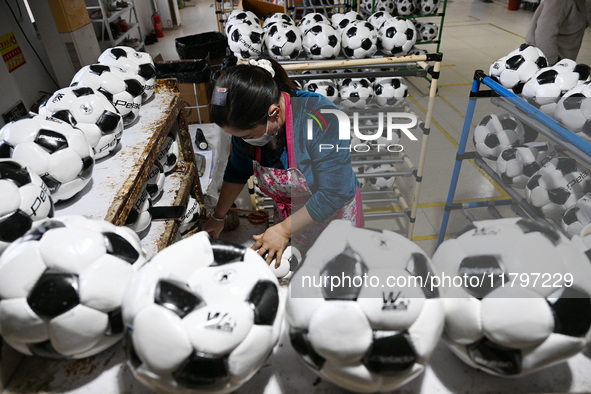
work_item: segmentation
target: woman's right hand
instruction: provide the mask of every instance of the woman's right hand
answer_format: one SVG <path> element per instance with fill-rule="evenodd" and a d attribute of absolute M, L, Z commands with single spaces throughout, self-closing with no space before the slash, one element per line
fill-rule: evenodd
<path fill-rule="evenodd" d="M 221 220 L 222 221 L 213 219 L 210 217 L 204 225 L 203 224 L 202 230 L 207 232 L 211 238 L 216 239 L 218 239 L 220 234 L 223 230 L 225 221 Z"/>

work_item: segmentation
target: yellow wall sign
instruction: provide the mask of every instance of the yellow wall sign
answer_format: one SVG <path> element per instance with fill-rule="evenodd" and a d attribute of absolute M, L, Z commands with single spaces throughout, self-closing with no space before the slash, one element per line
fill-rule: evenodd
<path fill-rule="evenodd" d="M 26 63 L 24 56 L 14 34 L 12 32 L 0 37 L 0 52 L 4 61 L 9 72 L 10 73 Z"/>

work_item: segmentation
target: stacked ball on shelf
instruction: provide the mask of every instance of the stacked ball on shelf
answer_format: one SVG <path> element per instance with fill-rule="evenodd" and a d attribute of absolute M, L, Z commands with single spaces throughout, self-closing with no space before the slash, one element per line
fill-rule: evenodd
<path fill-rule="evenodd" d="M 247 11 L 233 10 L 229 16 L 225 28 L 228 39 L 228 44 L 229 48 L 237 58 L 249 59 L 250 58 L 257 58 L 261 56 L 263 52 L 264 42 L 264 37 L 265 33 L 257 16 L 252 11 Z"/>
<path fill-rule="evenodd" d="M 479 123 L 474 130 L 473 135 L 473 142 L 477 151 L 481 156 L 490 160 L 497 160 L 502 151 L 520 144 L 524 142 L 525 134 L 525 129 L 522 123 L 512 115 L 507 113 L 495 114 L 486 115 Z"/>
<path fill-rule="evenodd" d="M 555 119 L 559 122 L 566 128 L 587 141 L 591 141 L 591 81 L 586 81 L 565 93 L 562 98 L 558 101 L 554 114 Z"/>
<path fill-rule="evenodd" d="M 499 83 L 506 88 L 512 90 L 515 94 L 520 94 L 525 84 L 541 69 L 547 67 L 547 59 L 541 50 L 534 46 L 527 44 L 523 44 L 516 49 L 491 64 L 489 71 L 491 78 Z"/>
<path fill-rule="evenodd" d="M 399 16 L 395 16 L 384 21 L 379 30 L 379 46 L 381 50 L 385 55 L 394 56 L 406 56 L 417 41 L 418 34 L 412 21 Z"/>
<path fill-rule="evenodd" d="M 394 15 L 404 16 L 413 14 L 430 15 L 436 14 L 438 10 L 440 1 L 438 0 L 377 0 L 373 1 L 369 0 L 362 0 L 360 4 L 360 9 L 367 14 L 384 11 Z"/>
<path fill-rule="evenodd" d="M 534 141 L 508 148 L 502 151 L 498 157 L 496 163 L 496 171 L 504 182 L 508 185 L 518 188 L 524 188 L 531 177 L 545 164 L 555 156 L 556 152 L 552 150 L 548 142 Z"/>

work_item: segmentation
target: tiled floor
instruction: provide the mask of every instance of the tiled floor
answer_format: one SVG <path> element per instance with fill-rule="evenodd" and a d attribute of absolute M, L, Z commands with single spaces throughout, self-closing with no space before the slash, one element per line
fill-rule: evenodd
<path fill-rule="evenodd" d="M 479 0 L 448 0 L 441 46 L 440 50 L 443 54 L 443 64 L 435 106 L 417 218 L 413 239 L 430 254 L 434 252 L 444 210 L 457 148 L 457 143 L 460 137 L 474 70 L 481 69 L 487 71 L 491 63 L 523 43 L 533 12 L 524 10 L 508 11 L 507 1 L 495 0 L 491 3 L 485 3 Z M 213 3 L 209 0 L 190 0 L 185 3 L 192 6 L 181 9 L 181 27 L 164 31 L 165 37 L 155 44 L 146 47 L 153 56 L 161 54 L 165 61 L 178 59 L 174 43 L 174 38 L 204 32 L 217 30 Z M 455 200 L 465 200 L 498 198 L 505 193 L 470 162 L 463 165 Z M 406 80 L 414 99 L 426 108 L 424 99 L 428 94 L 428 83 L 424 80 L 415 78 Z M 591 34 L 588 29 L 577 60 L 582 63 L 591 64 Z M 469 223 L 460 212 L 453 212 L 447 231 L 449 235 L 461 229 Z M 400 221 L 373 220 L 367 222 L 367 226 L 400 229 Z M 477 108 L 474 118 L 476 124 L 489 109 L 485 107 L 481 109 Z M 486 210 L 474 212 L 479 219 L 489 216 Z M 435 46 L 424 46 L 431 52 Z M 508 208 L 499 210 L 513 214 Z M 413 191 L 413 184 L 408 184 L 409 191 Z"/>

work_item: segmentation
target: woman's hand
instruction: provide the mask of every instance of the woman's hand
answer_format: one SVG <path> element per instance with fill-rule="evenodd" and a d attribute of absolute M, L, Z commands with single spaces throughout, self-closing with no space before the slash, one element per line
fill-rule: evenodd
<path fill-rule="evenodd" d="M 203 224 L 202 230 L 207 232 L 211 238 L 216 239 L 218 239 L 220 234 L 223 230 L 225 221 L 223 220 L 219 220 L 213 219 L 210 217 L 204 225 Z"/>
<path fill-rule="evenodd" d="M 262 256 L 266 254 L 266 260 L 267 264 L 271 263 L 274 256 L 276 257 L 275 268 L 278 268 L 281 262 L 282 255 L 288 243 L 291 236 L 289 225 L 286 230 L 285 221 L 276 225 L 269 227 L 264 233 L 257 235 L 253 235 L 255 242 L 251 248 L 256 251 Z"/>

